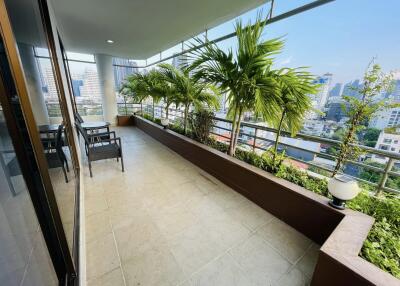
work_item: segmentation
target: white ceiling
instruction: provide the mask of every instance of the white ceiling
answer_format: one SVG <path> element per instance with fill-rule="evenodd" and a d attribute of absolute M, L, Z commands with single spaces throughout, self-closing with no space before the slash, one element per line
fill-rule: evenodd
<path fill-rule="evenodd" d="M 265 0 L 158 0 L 51 0 L 53 5 L 61 36 L 68 51 L 87 53 L 102 53 L 120 57 L 138 59 L 145 59 L 171 47 L 182 41 L 235 17 L 268 1 Z M 107 39 L 115 40 L 114 44 L 105 43 Z"/>

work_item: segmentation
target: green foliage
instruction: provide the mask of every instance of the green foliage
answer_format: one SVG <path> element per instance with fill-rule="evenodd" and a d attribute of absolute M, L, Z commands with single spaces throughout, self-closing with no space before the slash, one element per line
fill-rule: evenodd
<path fill-rule="evenodd" d="M 310 95 L 314 94 L 318 92 L 318 85 L 314 84 L 315 77 L 305 70 L 301 68 L 293 69 L 285 68 L 277 71 L 275 79 L 277 83 L 277 95 L 280 99 L 280 110 L 278 120 L 273 123 L 278 129 L 278 134 L 281 129 L 291 132 L 292 136 L 298 132 L 302 126 L 305 114 L 311 109 L 312 105 Z"/>
<path fill-rule="evenodd" d="M 282 164 L 286 158 L 284 150 L 282 153 L 278 153 L 275 149 L 274 150 L 270 152 L 268 151 L 264 153 L 262 157 L 265 159 L 268 167 L 265 170 L 275 174 L 281 171 L 281 169 L 286 168 Z M 277 142 L 276 140 L 275 145 Z"/>
<path fill-rule="evenodd" d="M 191 68 L 195 70 L 195 76 L 200 79 L 206 82 L 219 85 L 222 91 L 227 92 L 229 105 L 228 116 L 233 120 L 229 154 L 234 155 L 236 148 L 240 127 L 243 115 L 246 111 L 250 111 L 254 112 L 257 118 L 260 114 L 266 121 L 271 122 L 277 118 L 280 110 L 279 99 L 276 95 L 276 90 L 277 86 L 274 75 L 277 73 L 272 68 L 274 58 L 272 57 L 282 51 L 283 45 L 283 41 L 280 39 L 262 40 L 262 33 L 265 25 L 263 19 L 259 16 L 255 23 L 244 26 L 239 20 L 235 26 L 238 43 L 237 49 L 234 56 L 232 49 L 226 52 L 215 43 L 200 39 L 196 39 L 198 44 L 203 45 L 203 49 L 192 51 L 194 61 Z"/>
<path fill-rule="evenodd" d="M 213 117 L 214 119 L 215 114 L 211 111 L 202 108 L 198 110 L 198 111 L 194 113 L 190 113 L 189 118 L 189 124 L 193 132 L 196 139 L 202 143 L 205 143 L 208 139 L 212 128 L 215 123 Z"/>
<path fill-rule="evenodd" d="M 191 75 L 190 70 L 186 67 L 177 68 L 169 64 L 160 64 L 159 67 L 164 81 L 174 87 L 175 92 L 178 94 L 176 102 L 178 102 L 185 107 L 184 114 L 184 130 L 187 132 L 189 109 L 192 105 L 199 109 L 207 106 L 211 108 L 218 108 L 219 104 L 219 89 L 210 83 L 205 83 L 200 81 Z"/>
<path fill-rule="evenodd" d="M 143 114 L 142 117 L 148 120 L 153 121 L 153 117 L 147 114 Z"/>
<path fill-rule="evenodd" d="M 362 257 L 374 264 L 380 268 L 390 273 L 395 277 L 400 278 L 400 247 L 399 230 L 389 223 L 385 219 L 375 223 L 366 240 L 362 249 L 361 254 Z"/>
<path fill-rule="evenodd" d="M 362 132 L 361 137 L 362 138 L 361 143 L 369 147 L 375 147 L 377 141 L 379 137 L 381 130 L 374 128 L 367 128 Z"/>
<path fill-rule="evenodd" d="M 211 137 L 210 137 L 207 142 L 207 145 L 215 149 L 221 151 L 219 152 L 227 153 L 228 151 L 229 146 L 226 144 L 218 141 Z"/>
<path fill-rule="evenodd" d="M 361 153 L 360 149 L 350 145 L 357 142 L 357 138 L 356 134 L 360 132 L 365 128 L 364 123 L 369 121 L 376 112 L 383 109 L 391 107 L 393 105 L 388 104 L 386 100 L 377 100 L 377 96 L 391 89 L 392 79 L 392 74 L 387 75 L 382 72 L 380 65 L 371 63 L 364 75 L 363 86 L 351 88 L 361 95 L 361 99 L 351 96 L 342 96 L 348 104 L 347 115 L 350 119 L 347 123 L 343 140 L 340 146 L 340 150 L 336 165 L 334 169 L 333 176 L 342 169 L 345 161 L 351 159 L 356 159 Z"/>
<path fill-rule="evenodd" d="M 125 99 L 130 98 L 133 102 L 140 103 L 148 96 L 148 91 L 147 93 L 146 87 L 143 80 L 143 76 L 138 73 L 134 73 L 136 74 L 129 75 L 123 82 L 119 91 L 120 93 L 124 98 Z"/>
<path fill-rule="evenodd" d="M 265 159 L 256 154 L 257 153 L 245 151 L 241 149 L 237 149 L 235 153 L 235 158 L 250 164 L 261 169 L 263 169 L 267 168 L 267 163 Z"/>
<path fill-rule="evenodd" d="M 278 148 L 281 131 L 284 130 L 291 132 L 292 136 L 296 134 L 300 129 L 303 123 L 303 120 L 306 112 L 310 110 L 312 106 L 310 95 L 317 93 L 318 89 L 316 84 L 314 84 L 314 77 L 306 71 L 302 69 L 293 69 L 285 68 L 277 71 L 275 78 L 277 85 L 276 92 L 277 92 L 276 96 L 280 98 L 280 107 L 279 116 L 275 122 L 273 122 L 277 129 L 277 133 L 272 156 L 274 169 L 278 169 L 282 161 L 278 159 Z"/>

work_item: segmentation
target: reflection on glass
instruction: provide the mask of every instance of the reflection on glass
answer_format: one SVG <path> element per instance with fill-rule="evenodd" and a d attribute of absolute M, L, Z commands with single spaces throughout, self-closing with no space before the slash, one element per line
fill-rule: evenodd
<path fill-rule="evenodd" d="M 57 279 L 41 232 L 38 223 L 36 215 L 20 169 L 20 168 L 7 128 L 2 108 L 0 105 L 0 285 L 23 285 L 38 286 L 57 285 Z"/>
<path fill-rule="evenodd" d="M 95 60 L 94 55 L 90 54 L 86 54 L 70 52 L 67 52 L 67 59 L 70 60 L 81 61 L 85 61 L 95 63 Z"/>
<path fill-rule="evenodd" d="M 98 120 L 103 115 L 102 106 L 102 102 L 99 78 L 98 77 L 97 68 L 95 63 L 86 63 L 71 61 L 68 62 L 72 81 L 72 87 L 78 111 L 81 116 L 87 117 L 86 120 Z"/>
<path fill-rule="evenodd" d="M 25 8 L 19 5 L 16 5 L 14 1 L 7 0 L 6 3 L 17 44 L 26 81 L 28 93 L 38 132 L 42 142 L 44 156 L 47 160 L 48 170 L 62 221 L 71 253 L 73 245 L 73 238 L 76 184 L 71 155 L 72 151 L 65 131 L 66 121 L 65 115 L 62 111 L 67 104 L 64 102 L 60 102 L 60 96 L 54 71 L 46 39 L 45 33 L 40 16 L 40 10 L 38 5 L 38 1 L 30 0 L 24 1 Z M 29 19 L 31 26 L 29 37 L 26 37 L 26 26 L 21 24 L 20 18 Z"/>

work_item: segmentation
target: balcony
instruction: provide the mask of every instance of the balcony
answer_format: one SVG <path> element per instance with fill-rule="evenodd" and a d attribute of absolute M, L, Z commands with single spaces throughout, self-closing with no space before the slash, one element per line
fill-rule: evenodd
<path fill-rule="evenodd" d="M 381 5 L 363 4 L 363 11 L 354 22 L 354 12 L 361 6 L 355 1 L 311 0 L 304 1 L 236 0 L 206 1 L 119 1 L 99 4 L 94 1 L 0 0 L 0 18 L 2 55 L 0 85 L 4 86 L 0 102 L 1 140 L 0 161 L 3 174 L 1 235 L 11 247 L 0 250 L 3 269 L 0 273 L 1 284 L 35 285 L 182 285 L 375 285 L 394 286 L 399 284 L 400 149 L 400 110 L 400 74 L 394 57 L 396 42 L 391 33 L 378 33 L 397 26 L 392 13 L 400 7 L 395 1 Z M 360 193 L 345 204 L 327 181 L 336 174 L 346 174 L 355 194 L 360 188 Z M 367 55 L 376 55 L 382 66 L 373 59 L 363 78 Z M 100 159 L 92 164 L 90 174 L 87 159 Z M 381 112 L 377 97 L 388 110 Z M 97 133 L 111 127 L 115 132 Z M 125 161 L 125 173 L 123 169 L 121 150 Z M 331 21 L 339 13 L 340 21 Z M 93 158 L 87 150 L 95 149 Z"/>
<path fill-rule="evenodd" d="M 126 167 L 126 171 L 122 173 L 116 161 L 93 163 L 93 179 L 86 174 L 84 178 L 86 224 L 87 276 L 88 285 L 102 285 L 107 282 L 115 285 L 309 285 L 316 263 L 319 246 L 305 236 L 194 165 L 135 127 L 120 127 L 115 130 L 122 137 Z"/>

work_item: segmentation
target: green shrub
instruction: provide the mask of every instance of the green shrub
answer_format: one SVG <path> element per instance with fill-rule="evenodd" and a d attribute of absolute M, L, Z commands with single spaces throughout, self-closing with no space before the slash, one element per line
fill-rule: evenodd
<path fill-rule="evenodd" d="M 209 137 L 206 143 L 206 144 L 211 147 L 221 152 L 225 153 L 229 152 L 228 151 L 229 146 L 228 145 L 218 141 L 213 138 Z"/>
<path fill-rule="evenodd" d="M 382 269 L 390 273 L 395 277 L 400 278 L 400 248 L 399 229 L 395 226 L 391 224 L 384 218 L 383 220 L 375 222 L 375 223 L 369 234 L 367 239 L 364 243 L 361 253 L 361 257 L 369 261 L 377 266 Z"/>
<path fill-rule="evenodd" d="M 148 120 L 153 121 L 153 117 L 151 115 L 144 113 L 142 117 Z"/>
<path fill-rule="evenodd" d="M 204 109 L 199 109 L 194 113 L 190 113 L 189 116 L 189 125 L 191 129 L 193 132 L 194 138 L 202 143 L 206 143 L 207 139 L 209 138 L 210 132 L 212 128 L 215 123 L 214 118 L 215 114 L 211 111 Z"/>

